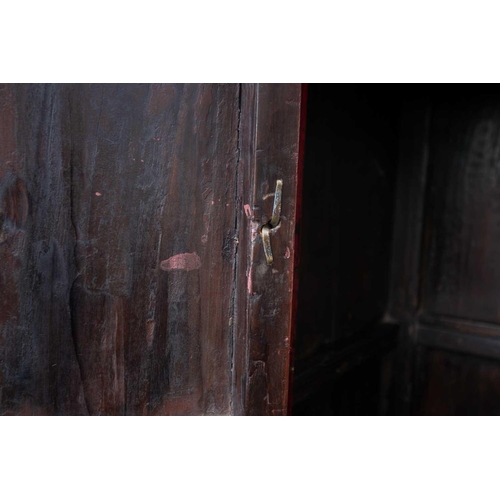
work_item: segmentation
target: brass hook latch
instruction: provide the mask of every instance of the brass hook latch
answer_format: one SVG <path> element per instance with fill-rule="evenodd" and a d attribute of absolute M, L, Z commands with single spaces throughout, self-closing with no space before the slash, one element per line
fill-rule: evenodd
<path fill-rule="evenodd" d="M 261 231 L 261 235 L 267 264 L 271 265 L 273 262 L 273 257 L 270 238 L 271 234 L 271 230 L 275 228 L 279 225 L 280 222 L 281 210 L 282 192 L 283 180 L 277 180 L 276 185 L 272 215 L 271 219 L 267 224 L 262 227 Z"/>

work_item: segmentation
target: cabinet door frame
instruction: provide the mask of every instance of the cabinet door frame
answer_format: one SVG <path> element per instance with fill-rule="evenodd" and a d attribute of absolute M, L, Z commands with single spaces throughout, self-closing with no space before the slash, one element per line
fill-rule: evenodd
<path fill-rule="evenodd" d="M 241 84 L 240 151 L 240 174 L 238 180 L 238 199 L 240 206 L 238 213 L 239 240 L 236 269 L 235 308 L 236 320 L 234 342 L 233 397 L 234 413 L 250 415 L 286 415 L 289 411 L 291 368 L 291 351 L 293 332 L 294 298 L 297 287 L 294 281 L 296 258 L 296 240 L 298 216 L 300 209 L 300 184 L 304 133 L 305 87 L 300 84 Z M 271 243 L 274 261 L 270 266 L 266 261 L 261 234 L 262 226 L 270 221 L 271 217 L 277 180 L 283 181 L 280 225 L 271 233 Z"/>

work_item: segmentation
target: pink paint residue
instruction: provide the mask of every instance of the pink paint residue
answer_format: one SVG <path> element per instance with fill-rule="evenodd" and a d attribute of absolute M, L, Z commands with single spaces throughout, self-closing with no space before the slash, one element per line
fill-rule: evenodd
<path fill-rule="evenodd" d="M 284 257 L 287 259 L 289 259 L 291 255 L 291 253 L 289 247 L 287 247 L 286 250 Z"/>
<path fill-rule="evenodd" d="M 246 204 L 244 206 L 244 211 L 246 216 L 249 218 L 251 217 L 251 210 L 250 205 Z"/>
<path fill-rule="evenodd" d="M 201 268 L 201 260 L 197 253 L 193 252 L 194 253 L 184 253 L 175 255 L 166 260 L 160 262 L 160 268 L 165 271 L 176 270 L 182 270 L 189 271 Z"/>
<path fill-rule="evenodd" d="M 99 197 L 103 195 L 99 192 L 95 192 L 95 196 Z"/>

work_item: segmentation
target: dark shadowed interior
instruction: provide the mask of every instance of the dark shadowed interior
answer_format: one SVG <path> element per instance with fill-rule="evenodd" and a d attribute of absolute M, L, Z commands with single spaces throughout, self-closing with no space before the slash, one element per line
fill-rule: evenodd
<path fill-rule="evenodd" d="M 308 99 L 302 217 L 300 225 L 300 265 L 293 393 L 293 415 L 435 414 L 439 415 L 500 414 L 500 147 L 500 91 L 497 87 L 370 85 L 336 85 L 312 84 L 308 86 Z"/>

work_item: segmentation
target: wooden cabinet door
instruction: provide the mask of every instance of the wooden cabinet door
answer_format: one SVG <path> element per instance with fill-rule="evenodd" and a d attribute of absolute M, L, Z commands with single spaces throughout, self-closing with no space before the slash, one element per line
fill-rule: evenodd
<path fill-rule="evenodd" d="M 396 208 L 393 255 L 393 284 L 391 316 L 401 324 L 401 330 L 397 372 L 395 378 L 397 414 L 426 415 L 500 415 L 500 316 L 498 304 L 500 288 L 500 150 L 498 146 L 500 134 L 500 94 L 496 87 L 450 86 L 423 86 L 405 99 L 400 144 L 401 159 Z"/>
<path fill-rule="evenodd" d="M 238 414 L 281 415 L 287 412 L 293 283 L 301 86 L 297 84 L 57 85 L 5 85 L 0 90 L 0 413 L 6 415 L 217 415 Z M 276 180 L 283 180 L 280 224 L 271 234 L 273 264 L 266 263 L 260 230 L 271 218 Z"/>

